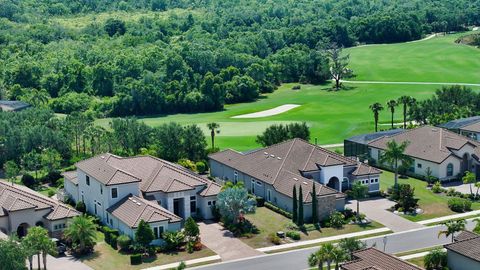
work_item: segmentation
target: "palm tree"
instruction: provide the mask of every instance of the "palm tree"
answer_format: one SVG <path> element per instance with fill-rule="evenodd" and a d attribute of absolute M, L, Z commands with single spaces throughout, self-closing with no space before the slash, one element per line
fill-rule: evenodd
<path fill-rule="evenodd" d="M 331 264 L 333 260 L 334 262 L 335 256 L 335 251 L 336 247 L 331 243 L 325 243 L 327 244 L 323 244 L 320 249 L 321 254 L 323 254 L 323 257 L 327 264 L 327 270 L 331 270 Z"/>
<path fill-rule="evenodd" d="M 389 109 L 390 109 L 391 115 L 391 128 L 394 129 L 394 115 L 395 109 L 398 104 L 397 104 L 396 100 L 389 100 L 386 104 Z"/>
<path fill-rule="evenodd" d="M 220 125 L 218 123 L 212 122 L 207 124 L 207 128 L 211 131 L 211 135 L 212 149 L 215 149 L 215 145 L 214 143 L 215 137 L 215 133 L 220 133 L 220 129 L 219 131 Z"/>
<path fill-rule="evenodd" d="M 308 265 L 311 267 L 319 266 L 318 267 L 319 270 L 323 270 L 324 261 L 323 254 L 320 253 L 320 250 L 310 254 L 308 258 Z"/>
<path fill-rule="evenodd" d="M 452 238 L 452 242 L 454 242 L 454 237 L 455 233 L 465 230 L 466 221 L 464 220 L 450 220 L 442 224 L 445 226 L 446 226 L 446 230 L 439 231 L 438 235 L 438 239 L 443 234 L 447 237 L 451 236 Z"/>
<path fill-rule="evenodd" d="M 469 184 L 470 190 L 471 195 L 473 196 L 473 183 L 474 185 L 477 181 L 476 182 L 476 177 L 475 173 L 469 172 L 471 171 L 466 171 L 464 176 L 463 176 L 462 180 L 464 184 Z"/>
<path fill-rule="evenodd" d="M 379 112 L 383 110 L 384 109 L 382 105 L 379 103 L 377 102 L 369 106 L 370 110 L 371 109 L 374 114 L 375 128 L 375 132 L 379 131 L 378 130 L 378 124 Z"/>
<path fill-rule="evenodd" d="M 444 269 L 445 266 L 447 266 L 447 253 L 444 251 L 440 249 L 434 249 L 425 256 L 424 261 L 424 265 L 426 269 Z"/>
<path fill-rule="evenodd" d="M 347 259 L 352 259 L 353 257 L 353 252 L 363 249 L 366 247 L 366 244 L 363 242 L 355 238 L 351 237 L 352 238 L 347 238 L 341 239 L 338 245 L 340 248 L 347 252 Z"/>
<path fill-rule="evenodd" d="M 47 232 L 46 237 L 42 238 L 42 240 L 39 244 L 42 252 L 43 262 L 44 270 L 47 270 L 47 255 L 50 254 L 54 255 L 57 253 L 56 244 L 48 237 L 48 233 Z"/>
<path fill-rule="evenodd" d="M 473 232 L 478 233 L 476 234 L 480 234 L 480 219 L 478 218 L 473 220 L 476 222 L 476 226 L 474 227 Z"/>
<path fill-rule="evenodd" d="M 405 151 L 410 142 L 409 141 L 405 141 L 400 144 L 399 145 L 396 141 L 392 140 L 392 141 L 387 142 L 387 150 L 381 155 L 380 160 L 382 163 L 385 162 L 390 163 L 393 167 L 395 174 L 395 182 L 394 187 L 398 187 L 398 174 L 399 162 L 402 163 L 409 163 L 411 162 L 411 158 L 404 154 Z"/>
<path fill-rule="evenodd" d="M 360 212 L 359 211 L 359 202 L 360 200 L 365 198 L 368 192 L 368 187 L 365 185 L 364 185 L 358 181 L 357 180 L 353 186 L 352 184 L 351 194 L 350 192 L 351 197 L 357 201 L 357 220 L 358 220 Z"/>
<path fill-rule="evenodd" d="M 97 225 L 93 223 L 93 218 L 85 215 L 74 217 L 68 227 L 64 230 L 64 235 L 66 238 L 79 245 L 79 252 L 84 253 L 87 247 L 92 245 L 95 243 L 96 233 L 96 229 Z"/>
<path fill-rule="evenodd" d="M 403 128 L 406 129 L 408 107 L 413 105 L 416 101 L 413 97 L 407 96 L 402 96 L 397 100 L 398 104 L 403 104 L 403 124 L 404 122 Z"/>
<path fill-rule="evenodd" d="M 37 106 L 43 105 L 47 103 L 49 98 L 51 97 L 49 95 L 45 90 L 31 89 L 29 94 L 28 97 L 28 102 L 29 102 L 35 107 L 39 107 Z"/>
<path fill-rule="evenodd" d="M 33 227 L 29 229 L 27 234 L 22 241 L 22 243 L 26 248 L 30 264 L 31 266 L 31 258 L 33 254 L 37 254 L 38 266 L 40 269 L 40 254 L 42 254 L 43 258 L 44 269 L 46 269 L 46 258 L 48 253 L 52 253 L 56 252 L 55 243 L 51 241 L 47 230 L 41 227 Z"/>
<path fill-rule="evenodd" d="M 334 264 L 335 262 L 335 270 L 339 270 L 340 264 L 341 263 L 345 261 L 347 259 L 348 255 L 346 251 L 340 248 L 336 247 L 335 248 L 332 253 Z"/>

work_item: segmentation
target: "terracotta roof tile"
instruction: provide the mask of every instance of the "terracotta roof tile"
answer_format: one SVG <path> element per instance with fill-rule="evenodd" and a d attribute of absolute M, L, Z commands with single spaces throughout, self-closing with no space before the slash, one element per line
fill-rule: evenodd
<path fill-rule="evenodd" d="M 76 169 L 75 171 L 71 171 L 63 172 L 62 175 L 65 179 L 71 182 L 75 185 L 78 185 L 78 175 Z"/>
<path fill-rule="evenodd" d="M 354 260 L 345 263 L 340 266 L 341 269 L 346 270 L 365 270 L 369 269 L 388 270 L 419 270 L 423 269 L 400 259 L 394 256 L 380 251 L 374 248 L 367 248 L 353 253 Z"/>
<path fill-rule="evenodd" d="M 469 258 L 476 261 L 480 262 L 480 236 L 476 235 L 474 238 L 471 232 L 469 233 L 463 233 L 457 236 L 457 240 L 453 243 L 445 245 L 444 246 L 448 251 L 452 251 L 461 255 Z"/>

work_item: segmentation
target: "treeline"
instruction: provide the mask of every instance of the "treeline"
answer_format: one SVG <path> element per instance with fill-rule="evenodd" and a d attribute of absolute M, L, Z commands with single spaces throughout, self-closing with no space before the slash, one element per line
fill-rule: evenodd
<path fill-rule="evenodd" d="M 480 22 L 479 1 L 430 0 L 390 1 L 344 0 L 289 1 L 229 0 L 222 1 L 134 0 L 115 1 L 97 0 L 55 1 L 37 0 L 0 0 L 0 98 L 25 100 L 35 105 L 49 105 L 56 113 L 87 112 L 96 117 L 214 111 L 223 109 L 224 104 L 253 101 L 263 93 L 272 92 L 282 82 L 322 83 L 330 79 L 329 60 L 323 51 L 331 42 L 346 47 L 361 43 L 386 43 L 413 40 L 433 31 L 457 31 Z"/>

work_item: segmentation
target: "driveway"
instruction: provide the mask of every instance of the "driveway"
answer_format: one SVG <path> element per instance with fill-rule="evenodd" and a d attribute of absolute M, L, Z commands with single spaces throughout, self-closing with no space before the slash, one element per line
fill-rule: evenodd
<path fill-rule="evenodd" d="M 463 194 L 470 194 L 470 184 L 463 184 L 463 182 L 449 182 L 451 183 L 446 183 L 442 184 L 443 187 L 447 189 L 450 188 L 454 188 L 456 192 L 457 191 L 460 192 Z M 474 194 L 476 193 L 477 189 L 472 183 L 472 189 Z"/>
<path fill-rule="evenodd" d="M 233 236 L 231 232 L 225 229 L 217 223 L 209 222 L 199 222 L 201 242 L 221 257 L 222 261 L 226 261 L 255 256 L 263 254 L 263 253 L 252 248 Z"/>
<path fill-rule="evenodd" d="M 56 258 L 52 256 L 48 255 L 47 260 L 47 269 L 50 270 L 93 270 L 93 269 L 83 263 L 79 260 L 70 255 Z M 33 269 L 37 269 L 37 256 L 33 256 Z M 43 270 L 43 260 L 41 257 L 40 260 L 41 267 Z M 27 267 L 28 265 L 28 260 L 27 262 Z"/>
<path fill-rule="evenodd" d="M 408 231 L 409 230 L 416 229 L 424 227 L 423 225 L 410 221 L 387 210 L 396 203 L 384 198 L 379 198 L 377 199 L 372 199 L 360 202 L 360 212 L 365 214 L 369 219 L 376 221 L 384 225 L 389 228 L 394 232 Z M 356 201 L 352 200 L 347 203 L 347 207 L 351 209 L 356 211 Z"/>

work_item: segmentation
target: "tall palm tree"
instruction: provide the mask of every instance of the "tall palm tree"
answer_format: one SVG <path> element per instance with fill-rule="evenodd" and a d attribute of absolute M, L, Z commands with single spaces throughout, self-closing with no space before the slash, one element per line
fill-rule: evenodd
<path fill-rule="evenodd" d="M 404 153 L 410 142 L 409 141 L 405 141 L 400 144 L 393 140 L 388 142 L 387 143 L 387 150 L 381 155 L 380 159 L 381 163 L 387 162 L 393 167 L 395 174 L 395 182 L 394 187 L 398 187 L 398 173 L 399 163 L 403 164 L 407 163 L 407 164 L 411 162 L 411 158 Z"/>
<path fill-rule="evenodd" d="M 95 243 L 96 233 L 96 229 L 97 225 L 93 223 L 93 218 L 88 216 L 83 215 L 83 216 L 74 217 L 68 227 L 64 230 L 64 235 L 66 238 L 79 245 L 79 252 L 84 253 L 87 247 L 92 245 Z"/>
<path fill-rule="evenodd" d="M 33 227 L 29 229 L 27 234 L 22 241 L 22 243 L 27 249 L 29 261 L 32 255 L 37 253 L 38 266 L 40 270 L 40 256 L 42 253 L 43 259 L 44 269 L 46 269 L 46 258 L 48 253 L 53 253 L 56 251 L 55 244 L 51 240 L 48 234 L 47 230 L 41 227 Z"/>
<path fill-rule="evenodd" d="M 447 237 L 451 236 L 452 240 L 453 243 L 454 241 L 455 232 L 456 233 L 465 230 L 466 221 L 464 220 L 450 220 L 442 224 L 445 226 L 446 226 L 446 230 L 439 231 L 438 235 L 438 239 L 441 235 L 445 235 Z"/>
<path fill-rule="evenodd" d="M 427 254 L 424 258 L 424 265 L 426 269 L 444 269 L 445 266 L 447 266 L 447 253 L 444 251 L 438 248 L 438 249 L 433 250 Z"/>
<path fill-rule="evenodd" d="M 403 104 L 403 124 L 404 122 L 403 128 L 406 129 L 407 117 L 408 107 L 413 105 L 416 101 L 413 97 L 409 96 L 402 96 L 397 100 L 398 104 Z"/>
<path fill-rule="evenodd" d="M 359 208 L 359 201 L 367 196 L 368 191 L 368 187 L 365 185 L 364 185 L 358 181 L 357 180 L 353 186 L 352 184 L 351 194 L 350 192 L 351 197 L 357 201 L 357 220 L 358 220 L 360 215 Z"/>
<path fill-rule="evenodd" d="M 375 132 L 379 131 L 378 130 L 378 126 L 379 112 L 383 110 L 385 108 L 379 103 L 377 102 L 369 106 L 370 110 L 371 109 L 374 114 L 375 128 Z"/>
<path fill-rule="evenodd" d="M 319 250 L 315 252 L 310 254 L 308 258 L 308 264 L 310 267 L 314 267 L 317 266 L 319 270 L 323 270 L 324 262 L 323 254 Z"/>
<path fill-rule="evenodd" d="M 220 125 L 218 123 L 212 122 L 207 124 L 207 128 L 211 131 L 211 135 L 212 149 L 215 149 L 215 133 L 220 133 L 220 129 L 219 131 Z"/>
<path fill-rule="evenodd" d="M 346 259 L 352 259 L 353 257 L 353 252 L 363 249 L 366 247 L 366 244 L 363 242 L 353 237 L 349 238 L 347 238 L 341 239 L 338 245 L 339 247 L 347 252 L 348 258 Z"/>
<path fill-rule="evenodd" d="M 320 249 L 321 255 L 322 253 L 325 261 L 326 261 L 327 265 L 327 270 L 331 270 L 331 263 L 334 261 L 335 257 L 335 251 L 336 247 L 331 243 L 325 243 L 327 244 L 323 244 Z"/>
<path fill-rule="evenodd" d="M 391 115 L 391 128 L 394 129 L 394 115 L 396 106 L 398 105 L 396 100 L 389 100 L 386 104 L 389 109 L 390 109 Z"/>
<path fill-rule="evenodd" d="M 339 270 L 340 264 L 341 263 L 345 261 L 347 259 L 348 255 L 346 251 L 340 248 L 336 247 L 335 247 L 332 253 L 333 260 L 335 264 L 335 270 Z"/>

